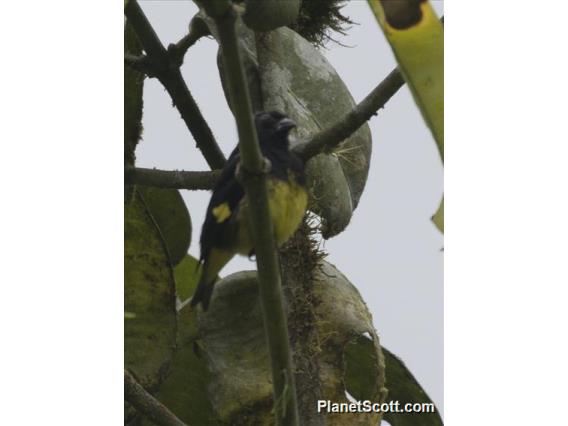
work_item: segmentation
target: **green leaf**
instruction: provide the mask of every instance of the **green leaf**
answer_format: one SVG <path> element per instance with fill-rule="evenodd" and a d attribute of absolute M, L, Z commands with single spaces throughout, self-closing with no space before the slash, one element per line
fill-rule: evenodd
<path fill-rule="evenodd" d="M 357 400 L 372 400 L 379 392 L 379 380 L 380 374 L 379 370 L 380 366 L 378 353 L 370 334 L 362 334 L 355 337 L 348 342 L 344 349 L 344 379 L 346 391 Z"/>
<path fill-rule="evenodd" d="M 125 320 L 124 328 L 125 346 L 125 366 L 145 388 L 151 391 L 156 389 L 166 374 L 168 365 L 171 360 L 175 343 L 176 329 L 175 290 L 172 272 L 157 229 L 148 214 L 137 191 L 134 191 L 133 197 L 125 206 L 125 231 L 124 264 L 125 272 L 124 295 L 125 300 L 124 311 L 130 313 L 131 318 Z"/>
<path fill-rule="evenodd" d="M 442 160 L 444 156 L 444 55 L 443 27 L 435 12 L 427 0 L 368 0 L 372 10 L 387 39 L 391 46 L 405 80 L 408 84 L 419 108 L 436 141 Z"/>
<path fill-rule="evenodd" d="M 198 260 L 190 255 L 188 255 L 174 268 L 174 273 L 176 284 L 176 289 L 178 312 L 178 345 L 185 345 L 187 342 L 195 340 L 198 333 L 197 328 L 197 311 L 187 306 L 191 297 L 194 293 L 201 275 L 201 270 Z"/>
<path fill-rule="evenodd" d="M 149 187 L 140 187 L 138 188 L 151 215 L 160 230 L 167 248 L 173 266 L 177 265 L 186 255 L 190 246 L 192 230 L 191 218 L 183 199 L 179 191 L 175 189 L 168 189 Z"/>
<path fill-rule="evenodd" d="M 218 422 L 208 395 L 208 388 L 211 378 L 207 363 L 200 349 L 203 344 L 198 335 L 197 318 L 198 310 L 192 309 L 187 302 L 195 290 L 201 271 L 197 267 L 199 261 L 187 254 L 174 270 L 178 303 L 178 314 L 177 349 L 170 367 L 170 373 L 161 385 L 156 397 L 171 410 L 176 416 L 189 425 L 216 425 Z M 144 420 L 143 425 L 152 425 L 148 421 Z"/>
<path fill-rule="evenodd" d="M 170 373 L 155 396 L 160 401 L 174 413 L 177 417 L 188 425 L 215 425 L 219 424 L 208 397 L 208 386 L 210 378 L 206 360 L 200 357 L 192 342 L 189 342 L 177 349 L 170 367 Z M 144 419 L 142 425 L 154 426 L 154 423 Z"/>
<path fill-rule="evenodd" d="M 442 199 L 437 211 L 432 217 L 431 219 L 432 221 L 439 230 L 443 233 L 444 231 L 444 199 Z"/>
<path fill-rule="evenodd" d="M 434 405 L 432 401 L 401 360 L 385 348 L 383 346 L 382 351 L 385 357 L 386 369 L 386 384 L 388 391 L 388 401 L 399 401 L 402 408 L 406 403 L 425 403 Z M 441 426 L 443 423 L 436 407 L 433 412 L 407 413 L 388 412 L 384 414 L 384 418 L 389 422 L 391 426 Z"/>

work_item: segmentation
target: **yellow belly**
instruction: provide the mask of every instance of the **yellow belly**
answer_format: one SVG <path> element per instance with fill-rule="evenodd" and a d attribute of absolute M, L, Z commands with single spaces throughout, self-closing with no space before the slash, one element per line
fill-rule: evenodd
<path fill-rule="evenodd" d="M 275 234 L 276 243 L 279 247 L 286 242 L 296 230 L 300 224 L 307 208 L 308 198 L 306 189 L 294 182 L 287 182 L 275 179 L 269 179 L 268 184 L 269 207 Z M 248 255 L 253 247 L 251 234 L 247 226 L 241 226 L 239 232 L 238 240 L 236 249 L 238 253 Z M 245 203 L 239 212 L 242 218 L 241 224 L 248 223 L 248 205 Z"/>
<path fill-rule="evenodd" d="M 286 242 L 296 230 L 300 224 L 306 211 L 308 198 L 306 190 L 294 182 L 290 183 L 279 180 L 269 181 L 268 187 L 269 195 L 269 204 L 273 226 L 274 226 L 276 243 L 279 247 Z"/>

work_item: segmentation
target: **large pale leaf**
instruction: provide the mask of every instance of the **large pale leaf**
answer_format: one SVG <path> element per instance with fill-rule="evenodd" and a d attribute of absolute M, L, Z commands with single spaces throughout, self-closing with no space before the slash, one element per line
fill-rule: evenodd
<path fill-rule="evenodd" d="M 286 53 L 284 57 L 277 57 L 274 63 L 268 64 L 278 79 L 278 86 L 283 90 L 279 103 L 284 111 L 299 124 L 294 135 L 301 139 L 309 136 L 333 124 L 354 107 L 355 103 L 347 88 L 337 73 L 321 53 L 302 37 L 288 27 L 275 30 L 282 45 L 282 51 Z M 343 231 L 347 226 L 363 192 L 368 174 L 371 151 L 371 137 L 369 126 L 365 124 L 331 153 L 321 154 L 310 160 L 307 165 L 308 182 L 311 188 L 310 209 L 322 218 L 322 233 L 325 238 L 329 238 Z M 262 97 L 254 36 L 253 32 L 239 21 L 237 29 L 242 48 L 244 65 L 254 109 L 262 110 Z M 213 35 L 217 34 L 214 22 L 203 16 Z M 218 62 L 223 80 L 222 62 L 219 58 Z M 225 87 L 225 93 L 228 100 L 228 95 Z"/>
<path fill-rule="evenodd" d="M 190 216 L 182 197 L 178 190 L 174 189 L 169 189 L 149 187 L 139 187 L 138 189 L 141 194 L 152 217 L 155 221 L 162 235 L 167 248 L 173 266 L 177 265 L 186 255 L 190 245 L 192 228 Z"/>
<path fill-rule="evenodd" d="M 220 419 L 230 424 L 241 424 L 240 420 L 247 424 L 240 416 L 243 410 L 248 411 L 259 405 L 265 406 L 268 410 L 259 411 L 254 417 L 264 419 L 264 424 L 273 418 L 270 412 L 272 393 L 269 364 L 261 312 L 258 300 L 256 273 L 247 271 L 230 275 L 217 283 L 209 311 L 199 314 L 199 333 L 202 337 L 201 346 L 212 373 L 212 379 L 209 389 L 211 401 Z"/>
<path fill-rule="evenodd" d="M 166 375 L 175 345 L 176 327 L 175 294 L 173 275 L 159 232 L 147 211 L 138 193 L 134 191 L 133 195 L 125 206 L 125 228 L 124 267 L 125 271 L 124 294 L 125 304 L 123 310 L 129 314 L 124 324 L 125 366 L 147 390 L 154 392 Z"/>
<path fill-rule="evenodd" d="M 205 313 L 199 312 L 199 347 L 208 364 L 211 374 L 211 381 L 208 388 L 211 403 L 220 420 L 228 424 L 273 425 L 271 376 L 255 272 L 241 272 L 230 275 L 217 283 L 209 311 Z M 383 401 L 385 397 L 384 380 L 384 363 L 379 344 L 379 340 L 373 327 L 371 315 L 356 288 L 334 267 L 323 262 L 313 282 L 318 333 L 321 345 L 317 348 L 324 398 L 339 402 L 349 402 L 347 393 L 352 395 L 359 389 L 373 401 Z M 379 414 L 326 414 L 326 425 L 377 425 L 380 419 Z"/>
<path fill-rule="evenodd" d="M 390 44 L 405 80 L 408 84 L 426 122 L 432 131 L 442 159 L 444 148 L 444 49 L 442 24 L 428 1 L 424 0 L 368 0 L 374 14 Z"/>
<path fill-rule="evenodd" d="M 351 397 L 357 399 L 364 398 L 376 402 L 382 402 L 386 399 L 385 378 L 385 367 L 378 336 L 374 328 L 371 314 L 356 287 L 333 265 L 327 262 L 322 262 L 315 277 L 314 292 L 317 302 L 316 314 L 319 319 L 318 330 L 321 340 L 322 352 L 319 362 L 324 388 L 324 398 L 336 402 L 350 402 Z M 326 425 L 376 425 L 380 423 L 381 415 L 377 413 L 327 414 Z"/>
<path fill-rule="evenodd" d="M 386 377 L 388 393 L 388 401 L 399 401 L 401 409 L 406 403 L 416 403 L 433 404 L 429 397 L 402 361 L 384 347 L 382 349 L 385 358 L 386 368 Z M 384 418 L 389 422 L 391 426 L 441 426 L 443 423 L 438 411 L 435 407 L 433 412 L 407 413 L 389 412 L 385 413 Z"/>

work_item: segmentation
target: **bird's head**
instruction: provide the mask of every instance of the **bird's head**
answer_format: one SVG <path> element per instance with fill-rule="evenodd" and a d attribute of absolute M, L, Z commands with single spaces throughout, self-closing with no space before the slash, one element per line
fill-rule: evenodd
<path fill-rule="evenodd" d="M 268 112 L 259 112 L 255 114 L 255 123 L 260 143 L 273 142 L 288 142 L 288 135 L 291 129 L 296 128 L 296 123 L 285 115 L 277 111 L 270 111 Z"/>

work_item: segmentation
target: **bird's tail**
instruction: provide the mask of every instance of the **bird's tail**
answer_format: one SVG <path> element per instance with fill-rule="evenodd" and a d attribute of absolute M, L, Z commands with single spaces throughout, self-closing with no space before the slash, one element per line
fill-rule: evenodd
<path fill-rule="evenodd" d="M 195 292 L 190 303 L 191 306 L 194 307 L 201 303 L 204 311 L 207 311 L 211 299 L 214 286 L 214 279 L 211 283 L 209 280 L 205 280 L 202 276 L 198 284 Z"/>
<path fill-rule="evenodd" d="M 217 279 L 217 274 L 228 261 L 233 257 L 234 253 L 224 250 L 216 249 L 212 249 L 204 263 L 198 285 L 190 303 L 193 308 L 200 303 L 205 311 L 207 310 L 212 296 L 214 285 Z"/>

